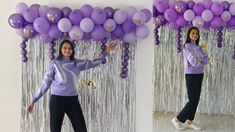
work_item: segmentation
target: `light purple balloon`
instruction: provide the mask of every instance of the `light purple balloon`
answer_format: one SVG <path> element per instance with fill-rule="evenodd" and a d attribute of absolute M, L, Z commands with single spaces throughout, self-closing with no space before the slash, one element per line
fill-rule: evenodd
<path fill-rule="evenodd" d="M 54 39 L 60 38 L 62 36 L 62 32 L 58 29 L 57 25 L 52 25 L 49 30 L 48 33 L 49 36 Z"/>
<path fill-rule="evenodd" d="M 230 5 L 229 10 L 232 15 L 235 16 L 235 3 L 234 3 Z"/>
<path fill-rule="evenodd" d="M 155 0 L 154 3 L 154 5 L 159 12 L 164 13 L 168 8 L 168 4 L 166 0 Z"/>
<path fill-rule="evenodd" d="M 106 32 L 102 26 L 96 26 L 92 32 L 91 31 L 91 36 L 94 40 L 99 41 L 105 38 L 106 36 Z"/>
<path fill-rule="evenodd" d="M 227 1 L 222 1 L 222 3 L 221 3 L 223 6 L 224 10 L 228 11 L 230 6 L 230 3 Z"/>
<path fill-rule="evenodd" d="M 127 13 L 129 19 L 132 19 L 132 15 L 133 16 L 136 11 L 137 13 L 137 9 L 133 6 L 129 6 L 125 9 Z"/>
<path fill-rule="evenodd" d="M 180 17 L 179 15 L 176 21 L 177 25 L 181 26 L 182 27 L 187 25 L 188 23 L 184 18 L 184 17 L 180 15 Z"/>
<path fill-rule="evenodd" d="M 145 14 L 146 18 L 145 23 L 146 23 L 151 20 L 152 15 L 150 10 L 146 9 L 143 9 L 139 11 L 142 12 Z"/>
<path fill-rule="evenodd" d="M 143 25 L 139 26 L 136 28 L 136 36 L 141 39 L 144 39 L 148 37 L 149 35 L 149 28 L 147 26 Z"/>
<path fill-rule="evenodd" d="M 193 9 L 193 7 L 195 4 L 195 2 L 191 0 L 190 0 L 186 2 L 188 3 L 187 4 L 189 9 Z"/>
<path fill-rule="evenodd" d="M 111 31 L 112 37 L 112 38 L 117 39 L 122 39 L 125 33 L 124 32 L 121 26 L 122 25 L 117 25 L 114 31 L 112 33 Z"/>
<path fill-rule="evenodd" d="M 204 5 L 205 9 L 211 9 L 212 3 L 213 3 L 212 0 L 203 0 L 202 3 Z"/>
<path fill-rule="evenodd" d="M 218 16 L 222 14 L 223 12 L 223 5 L 218 2 L 213 2 L 212 7 L 211 5 L 211 10 L 213 13 L 213 14 Z"/>
<path fill-rule="evenodd" d="M 128 16 L 127 12 L 124 10 L 120 10 L 120 9 L 116 11 L 115 11 L 113 19 L 115 20 L 117 24 L 121 24 L 125 21 L 127 20 Z"/>
<path fill-rule="evenodd" d="M 50 22 L 54 24 L 59 22 L 58 21 L 62 18 L 62 13 L 60 9 L 55 7 L 53 7 L 49 9 L 47 13 L 47 18 L 49 21 Z"/>
<path fill-rule="evenodd" d="M 215 16 L 211 22 L 210 23 L 210 24 L 213 29 L 217 29 L 221 27 L 222 26 L 222 22 L 223 22 L 219 16 Z"/>
<path fill-rule="evenodd" d="M 225 11 L 220 15 L 222 16 L 220 16 L 223 21 L 226 22 L 230 20 L 232 15 L 231 14 L 229 11 Z"/>
<path fill-rule="evenodd" d="M 30 24 L 26 25 L 23 29 L 23 31 L 24 37 L 28 38 L 32 38 L 36 36 L 37 34 L 37 33 L 34 28 L 32 24 Z"/>
<path fill-rule="evenodd" d="M 84 33 L 83 32 L 78 25 L 74 25 L 76 26 L 73 26 L 71 30 L 69 31 L 69 35 L 72 40 L 81 40 L 83 37 Z"/>
<path fill-rule="evenodd" d="M 45 17 L 46 18 L 48 10 L 49 12 L 49 7 L 45 5 L 44 5 L 40 7 L 39 6 L 38 13 L 40 17 Z"/>
<path fill-rule="evenodd" d="M 83 18 L 80 23 L 80 27 L 82 31 L 87 33 L 92 31 L 94 29 L 94 25 L 95 26 L 93 21 L 91 20 L 93 19 L 87 18 Z"/>
<path fill-rule="evenodd" d="M 16 28 L 22 28 L 24 25 L 25 21 L 22 15 L 20 14 L 13 14 L 8 18 L 8 22 L 11 27 Z"/>
<path fill-rule="evenodd" d="M 81 11 L 78 9 L 76 9 L 70 12 L 72 13 L 69 14 L 69 18 L 72 24 L 75 25 L 79 25 L 81 20 L 83 19 L 83 15 Z"/>
<path fill-rule="evenodd" d="M 204 5 L 201 3 L 200 2 L 196 3 L 193 7 L 193 10 L 196 15 L 201 15 L 202 13 L 205 9 Z"/>
<path fill-rule="evenodd" d="M 173 30 L 177 30 L 179 27 L 179 25 L 175 22 L 169 22 L 168 25 L 169 28 Z"/>
<path fill-rule="evenodd" d="M 62 11 L 62 16 L 66 18 L 68 18 L 70 13 L 71 13 L 72 9 L 69 7 L 64 7 L 60 10 Z"/>
<path fill-rule="evenodd" d="M 83 14 L 84 17 L 90 17 L 93 10 L 93 7 L 91 6 L 92 5 L 87 4 L 83 5 L 80 9 Z"/>
<path fill-rule="evenodd" d="M 111 32 L 116 28 L 116 22 L 112 19 L 107 19 L 103 25 L 103 26 L 106 31 Z"/>
<path fill-rule="evenodd" d="M 136 42 L 137 41 L 137 37 L 135 33 L 136 32 L 132 32 L 128 33 L 125 33 L 124 37 L 123 35 L 123 40 L 126 42 L 131 44 Z"/>
<path fill-rule="evenodd" d="M 184 19 L 188 21 L 193 21 L 195 17 L 195 12 L 194 14 L 193 10 L 189 9 L 185 11 L 184 14 Z"/>
<path fill-rule="evenodd" d="M 182 1 L 177 1 L 175 5 L 175 9 L 177 13 L 182 14 L 186 11 L 184 10 L 187 10 L 188 6 L 187 6 L 186 2 Z"/>
<path fill-rule="evenodd" d="M 21 2 L 17 4 L 16 7 L 16 13 L 18 13 L 22 14 L 28 9 L 28 5 L 26 3 L 22 2 Z"/>
<path fill-rule="evenodd" d="M 212 11 L 207 9 L 203 11 L 201 17 L 202 15 L 202 19 L 206 22 L 208 22 L 212 20 L 213 18 L 214 17 L 212 12 L 210 12 Z"/>
<path fill-rule="evenodd" d="M 193 26 L 200 28 L 202 28 L 204 25 L 204 21 L 200 16 L 196 16 L 196 18 L 194 19 L 192 23 L 193 23 Z"/>
<path fill-rule="evenodd" d="M 164 13 L 164 15 L 165 19 L 169 22 L 172 22 L 176 20 L 178 16 L 177 15 L 176 11 L 175 10 L 170 8 L 171 9 L 167 9 Z"/>
<path fill-rule="evenodd" d="M 52 38 L 46 33 L 44 34 L 39 34 L 38 38 L 40 42 L 44 43 L 48 43 L 52 41 Z"/>
<path fill-rule="evenodd" d="M 96 25 L 101 25 L 105 22 L 106 18 L 106 14 L 101 8 L 97 7 L 96 9 L 95 7 L 91 14 L 91 17 L 93 21 Z"/>
<path fill-rule="evenodd" d="M 59 20 L 58 25 L 58 29 L 62 32 L 68 32 L 72 27 L 72 25 L 71 21 L 67 18 L 63 18 Z"/>
<path fill-rule="evenodd" d="M 141 25 L 145 23 L 147 19 L 146 15 L 142 12 L 140 11 L 139 11 L 135 13 L 134 14 L 132 18 L 133 23 L 137 25 Z"/>
<path fill-rule="evenodd" d="M 39 33 L 43 34 L 47 32 L 48 32 L 49 28 L 50 28 L 50 24 L 46 18 L 42 17 L 38 17 L 34 22 L 33 25 L 34 29 Z"/>
<path fill-rule="evenodd" d="M 127 33 L 135 31 L 136 27 L 136 26 L 131 19 L 129 19 L 125 21 L 122 25 L 123 31 Z"/>
<path fill-rule="evenodd" d="M 24 19 L 28 22 L 30 23 L 34 23 L 33 22 L 38 16 L 38 15 L 37 11 L 33 10 L 35 9 L 29 8 L 27 9 L 26 10 L 23 14 Z"/>

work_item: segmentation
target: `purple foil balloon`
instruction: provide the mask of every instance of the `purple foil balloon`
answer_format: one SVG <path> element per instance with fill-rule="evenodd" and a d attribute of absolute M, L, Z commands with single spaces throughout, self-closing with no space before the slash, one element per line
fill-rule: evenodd
<path fill-rule="evenodd" d="M 24 36 L 28 38 L 32 38 L 36 36 L 37 34 L 37 33 L 34 28 L 32 24 L 27 24 L 29 25 L 26 25 L 23 29 Z"/>
<path fill-rule="evenodd" d="M 13 14 L 8 18 L 8 22 L 11 27 L 18 29 L 18 28 L 22 28 L 24 25 L 25 21 L 22 15 L 20 14 Z"/>
<path fill-rule="evenodd" d="M 187 10 L 188 6 L 187 6 L 186 2 L 182 1 L 177 1 L 175 5 L 175 9 L 177 13 L 182 14 L 186 11 L 184 10 Z"/>

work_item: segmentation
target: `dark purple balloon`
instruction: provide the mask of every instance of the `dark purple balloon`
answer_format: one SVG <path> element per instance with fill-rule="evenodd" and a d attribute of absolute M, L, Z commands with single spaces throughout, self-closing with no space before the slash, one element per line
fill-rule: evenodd
<path fill-rule="evenodd" d="M 25 21 L 22 15 L 20 14 L 13 14 L 9 17 L 8 21 L 9 25 L 14 28 L 19 29 L 17 28 L 22 28 L 24 25 Z"/>
<path fill-rule="evenodd" d="M 126 72 L 124 73 L 128 72 L 128 68 L 127 67 L 123 67 L 121 68 L 122 72 Z"/>
<path fill-rule="evenodd" d="M 109 18 L 112 19 L 114 14 L 114 9 L 111 7 L 106 7 L 103 9 L 106 14 L 106 16 L 109 20 Z"/>
<path fill-rule="evenodd" d="M 127 62 L 129 61 L 123 61 L 122 64 L 122 66 L 127 67 L 129 63 Z"/>
<path fill-rule="evenodd" d="M 21 45 L 20 46 L 22 49 L 26 48 L 26 44 L 27 43 L 23 42 L 19 44 Z"/>
<path fill-rule="evenodd" d="M 227 23 L 227 27 L 230 28 L 234 28 L 235 26 L 235 16 L 231 17 L 231 18 Z"/>
<path fill-rule="evenodd" d="M 124 46 L 127 50 L 130 46 L 130 44 L 129 43 L 125 43 Z"/>
<path fill-rule="evenodd" d="M 114 31 L 112 31 L 112 37 L 115 39 L 122 39 L 125 33 L 124 32 L 121 26 L 122 25 L 117 25 Z"/>
<path fill-rule="evenodd" d="M 26 56 L 27 54 L 27 50 L 26 49 L 22 49 L 21 51 L 21 55 Z"/>
<path fill-rule="evenodd" d="M 175 5 L 175 9 L 177 13 L 182 14 L 188 9 L 188 6 L 186 2 L 182 1 L 177 1 Z"/>
<path fill-rule="evenodd" d="M 88 40 L 92 38 L 91 37 L 90 33 L 86 33 L 84 32 L 83 38 L 84 40 Z"/>
<path fill-rule="evenodd" d="M 126 72 L 122 72 L 120 76 L 121 76 L 122 80 L 123 79 L 127 77 L 127 73 Z"/>
<path fill-rule="evenodd" d="M 223 6 L 224 10 L 229 11 L 230 3 L 228 1 L 224 1 L 221 3 Z"/>
<path fill-rule="evenodd" d="M 47 18 L 50 22 L 54 24 L 57 23 L 58 23 L 58 22 L 62 17 L 62 13 L 60 9 L 55 7 L 53 7 L 49 9 L 47 13 Z"/>
<path fill-rule="evenodd" d="M 28 59 L 27 56 L 22 56 L 21 60 L 22 58 L 22 62 L 25 62 L 23 63 L 27 62 Z"/>
<path fill-rule="evenodd" d="M 28 38 L 32 38 L 36 36 L 37 34 L 37 33 L 34 28 L 32 24 L 27 24 L 29 25 L 26 25 L 23 29 L 24 36 Z"/>
<path fill-rule="evenodd" d="M 83 19 L 83 15 L 81 11 L 78 9 L 76 9 L 70 12 L 72 13 L 69 14 L 69 18 L 72 24 L 75 25 L 79 25 L 81 20 Z"/>
<path fill-rule="evenodd" d="M 189 1 L 187 1 L 188 8 L 191 9 L 192 9 L 195 4 L 195 2 L 191 0 Z"/>
<path fill-rule="evenodd" d="M 203 4 L 199 2 L 200 3 L 197 3 L 193 6 L 193 10 L 196 15 L 201 15 L 202 13 L 205 9 L 205 8 Z"/>
<path fill-rule="evenodd" d="M 63 17 L 68 18 L 70 13 L 72 10 L 70 7 L 63 7 L 62 9 L 62 13 Z"/>
<path fill-rule="evenodd" d="M 60 31 L 57 26 L 58 25 L 52 25 L 49 30 L 48 33 L 48 34 L 51 38 L 56 39 L 62 36 L 62 32 L 60 32 Z"/>
<path fill-rule="evenodd" d="M 134 31 L 136 29 L 136 25 L 134 24 L 132 20 L 129 19 L 125 21 L 122 25 L 123 31 L 127 33 Z"/>

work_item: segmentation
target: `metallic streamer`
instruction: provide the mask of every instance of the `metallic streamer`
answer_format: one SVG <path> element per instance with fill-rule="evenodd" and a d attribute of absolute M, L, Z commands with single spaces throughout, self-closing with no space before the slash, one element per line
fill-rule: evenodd
<path fill-rule="evenodd" d="M 205 72 L 202 89 L 201 96 L 198 109 L 198 113 L 216 114 L 223 115 L 235 116 L 235 92 L 234 88 L 235 84 L 235 61 L 231 57 L 233 53 L 233 44 L 235 41 L 235 31 L 230 29 L 224 29 L 223 38 L 225 38 L 222 43 L 223 43 L 223 48 L 217 48 L 217 35 L 215 30 L 200 30 L 200 44 L 208 44 L 208 52 L 210 60 L 210 64 L 205 67 Z M 154 59 L 155 73 L 154 86 L 154 111 L 163 112 L 179 112 L 187 102 L 187 93 L 185 83 L 184 70 L 183 57 L 182 53 L 178 55 L 174 45 L 175 43 L 175 32 L 165 27 L 161 27 L 159 32 L 160 44 L 159 46 L 155 48 Z M 186 36 L 187 28 L 182 28 L 182 42 L 185 42 Z"/>
<path fill-rule="evenodd" d="M 88 132 L 135 132 L 135 91 L 135 78 L 136 74 L 135 55 L 135 50 L 136 46 L 132 45 L 130 48 L 130 57 L 129 76 L 125 79 L 120 79 L 121 63 L 121 49 L 122 41 L 117 41 L 119 44 L 115 51 L 112 51 L 105 65 L 101 65 L 95 68 L 82 72 L 78 81 L 78 86 L 79 98 L 87 125 Z M 28 115 L 26 111 L 27 107 L 39 85 L 41 84 L 44 74 L 49 62 L 49 45 L 42 44 L 37 40 L 30 40 L 28 48 L 29 48 L 29 61 L 22 65 L 22 99 L 21 122 L 21 132 L 49 132 L 49 111 L 48 104 L 50 96 L 49 91 L 36 103 L 33 113 Z M 81 42 L 76 42 L 76 57 L 80 59 L 93 59 L 96 57 L 100 56 L 100 46 L 95 41 L 83 41 Z M 73 131 L 71 124 L 66 115 L 62 127 L 62 132 L 69 132 Z M 90 88 L 84 89 L 80 81 L 87 81 L 91 80 L 95 82 L 97 88 Z M 56 42 L 58 50 L 58 44 L 61 40 L 57 40 Z"/>

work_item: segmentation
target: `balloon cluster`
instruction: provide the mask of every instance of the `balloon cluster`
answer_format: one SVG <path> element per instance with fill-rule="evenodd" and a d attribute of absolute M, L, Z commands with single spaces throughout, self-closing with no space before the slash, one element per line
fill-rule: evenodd
<path fill-rule="evenodd" d="M 9 17 L 8 21 L 10 26 L 16 29 L 18 34 L 21 36 L 29 39 L 37 36 L 39 40 L 43 43 L 48 43 L 55 39 L 62 37 L 64 35 L 68 35 L 70 39 L 75 41 L 93 39 L 97 41 L 100 41 L 105 38 L 121 39 L 129 43 L 135 42 L 138 38 L 142 39 L 146 38 L 149 34 L 149 29 L 144 24 L 148 22 L 151 18 L 151 12 L 147 9 L 143 9 L 139 11 L 133 6 L 129 6 L 124 9 L 114 9 L 110 7 L 106 7 L 103 9 L 99 7 L 93 7 L 87 4 L 82 6 L 80 9 L 72 9 L 68 7 L 60 8 L 53 7 L 49 7 L 45 5 L 34 4 L 30 6 L 22 2 L 17 4 L 16 8 L 16 12 Z"/>
<path fill-rule="evenodd" d="M 125 42 L 123 46 L 122 61 L 123 59 L 122 63 L 121 74 L 120 75 L 122 79 L 123 77 L 123 79 L 127 77 L 128 73 L 128 69 L 129 59 L 129 55 L 130 49 L 129 51 L 130 44 L 126 42 Z"/>

